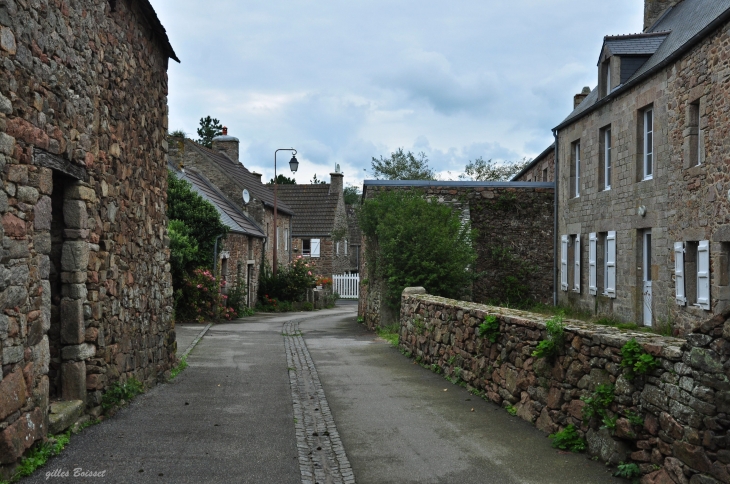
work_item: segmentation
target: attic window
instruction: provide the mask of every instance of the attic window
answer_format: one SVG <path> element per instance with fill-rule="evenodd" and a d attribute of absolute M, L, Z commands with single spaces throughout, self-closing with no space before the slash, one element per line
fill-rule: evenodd
<path fill-rule="evenodd" d="M 611 93 L 612 88 L 611 79 L 611 64 L 610 58 L 604 62 L 602 66 L 603 96 L 606 96 Z"/>

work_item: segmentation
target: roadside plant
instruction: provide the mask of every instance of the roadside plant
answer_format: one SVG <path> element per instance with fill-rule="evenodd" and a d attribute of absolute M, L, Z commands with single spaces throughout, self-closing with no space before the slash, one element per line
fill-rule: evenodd
<path fill-rule="evenodd" d="M 557 355 L 564 343 L 564 326 L 562 316 L 556 315 L 546 321 L 546 328 L 547 338 L 539 342 L 536 349 L 532 354 L 533 357 L 540 358 L 551 358 Z"/>
<path fill-rule="evenodd" d="M 626 410 L 625 409 L 624 414 L 627 418 L 630 424 L 634 426 L 643 426 L 644 424 L 644 418 L 640 415 L 630 410 Z"/>
<path fill-rule="evenodd" d="M 614 474 L 614 476 L 632 480 L 632 482 L 638 482 L 638 479 L 641 475 L 641 469 L 637 464 L 633 463 L 626 463 L 622 462 L 617 466 L 617 470 Z"/>
<path fill-rule="evenodd" d="M 189 321 L 193 320 L 201 323 L 207 321 L 217 321 L 221 319 L 230 320 L 237 317 L 237 313 L 234 308 L 226 306 L 227 295 L 221 293 L 221 289 L 227 283 L 214 276 L 208 269 L 197 269 L 185 276 L 182 288 L 182 298 L 178 301 L 177 316 L 184 321 Z"/>
<path fill-rule="evenodd" d="M 511 416 L 515 416 L 517 414 L 517 410 L 514 406 L 510 405 L 506 405 L 505 409 Z"/>
<path fill-rule="evenodd" d="M 621 347 L 622 360 L 620 365 L 627 369 L 626 376 L 630 381 L 638 374 L 645 374 L 659 366 L 659 361 L 645 351 L 643 347 L 637 342 L 634 337 Z"/>
<path fill-rule="evenodd" d="M 582 414 L 584 422 L 587 422 L 594 417 L 600 418 L 605 422 L 608 417 L 607 410 L 615 398 L 614 386 L 610 384 L 603 384 L 597 386 L 595 391 L 589 396 L 582 396 L 580 398 L 585 404 L 582 410 Z M 615 428 L 615 418 L 612 426 Z"/>
<path fill-rule="evenodd" d="M 495 315 L 486 315 L 483 323 L 478 326 L 478 336 L 487 339 L 492 343 L 495 343 L 500 333 L 499 328 L 499 323 Z"/>
<path fill-rule="evenodd" d="M 188 364 L 186 360 L 187 356 L 183 356 L 180 360 L 178 364 L 171 370 L 170 375 L 170 380 L 174 379 L 176 376 L 188 367 Z"/>
<path fill-rule="evenodd" d="M 123 402 L 128 402 L 144 391 L 143 385 L 140 381 L 133 377 L 124 382 L 125 383 L 116 382 L 109 387 L 102 397 L 101 405 L 104 410 L 109 410 L 119 405 Z"/>
<path fill-rule="evenodd" d="M 586 442 L 581 438 L 573 424 L 570 424 L 562 430 L 553 434 L 549 435 L 549 437 L 552 441 L 552 447 L 573 452 L 583 452 L 586 448 Z"/>
<path fill-rule="evenodd" d="M 307 289 L 315 287 L 317 278 L 314 274 L 315 264 L 308 259 L 298 255 L 293 261 L 285 265 L 280 265 L 275 277 L 272 271 L 264 264 L 259 283 L 259 299 L 263 300 L 264 296 L 280 301 L 297 302 L 305 300 Z"/>
<path fill-rule="evenodd" d="M 65 447 L 69 443 L 71 431 L 69 430 L 62 434 L 56 435 L 49 435 L 47 441 L 39 441 L 21 460 L 9 482 L 16 482 L 25 477 L 32 475 L 38 468 L 43 467 L 50 458 L 59 454 Z"/>

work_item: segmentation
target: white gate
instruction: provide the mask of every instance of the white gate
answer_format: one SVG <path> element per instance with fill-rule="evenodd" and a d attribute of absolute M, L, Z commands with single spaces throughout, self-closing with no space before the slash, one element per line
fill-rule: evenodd
<path fill-rule="evenodd" d="M 343 274 L 341 275 L 333 275 L 333 292 L 338 293 L 341 298 L 346 299 L 358 299 L 359 295 L 359 274 Z"/>

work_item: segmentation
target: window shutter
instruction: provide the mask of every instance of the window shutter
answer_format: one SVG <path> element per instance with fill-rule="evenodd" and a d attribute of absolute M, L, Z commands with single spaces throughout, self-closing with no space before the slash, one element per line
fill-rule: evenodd
<path fill-rule="evenodd" d="M 710 266 L 709 241 L 700 241 L 698 245 L 697 264 L 697 305 L 703 309 L 710 310 Z"/>
<path fill-rule="evenodd" d="M 568 291 L 568 266 L 567 262 L 568 254 L 568 235 L 562 235 L 561 238 L 561 287 L 563 291 Z"/>
<path fill-rule="evenodd" d="M 590 233 L 589 236 L 589 295 L 597 295 L 597 233 Z"/>
<path fill-rule="evenodd" d="M 320 239 L 311 239 L 311 252 L 310 257 L 317 258 L 321 257 L 320 256 Z"/>
<path fill-rule="evenodd" d="M 344 255 L 348 256 L 348 242 L 346 238 L 344 241 Z"/>
<path fill-rule="evenodd" d="M 574 285 L 573 290 L 576 292 L 580 292 L 580 284 L 581 270 L 580 272 L 581 259 L 580 246 L 581 248 L 580 239 L 580 234 L 577 234 L 575 238 L 574 257 Z"/>
<path fill-rule="evenodd" d="M 684 260 L 684 255 L 685 251 L 683 242 L 677 242 L 674 244 L 675 260 L 675 281 L 676 301 L 678 305 L 685 306 L 687 302 L 685 292 Z"/>
<path fill-rule="evenodd" d="M 616 231 L 607 232 L 606 243 L 606 295 L 612 298 L 616 297 Z"/>

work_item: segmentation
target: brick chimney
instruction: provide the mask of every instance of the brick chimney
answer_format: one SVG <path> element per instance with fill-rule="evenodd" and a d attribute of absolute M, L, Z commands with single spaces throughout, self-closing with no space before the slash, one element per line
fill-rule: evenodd
<path fill-rule="evenodd" d="M 591 91 L 590 87 L 586 86 L 582 89 L 582 92 L 575 95 L 574 98 L 574 109 L 577 108 L 590 93 Z"/>
<path fill-rule="evenodd" d="M 644 0 L 644 24 L 643 29 L 645 33 L 668 9 L 683 1 L 683 0 Z"/>
<path fill-rule="evenodd" d="M 239 139 L 228 135 L 227 131 L 227 127 L 222 127 L 223 133 L 221 135 L 214 137 L 212 141 L 212 149 L 216 151 L 220 151 L 225 153 L 230 158 L 234 161 L 239 161 Z"/>
<path fill-rule="evenodd" d="M 262 180 L 262 174 L 256 172 L 252 172 L 252 175 L 258 178 L 258 181 L 261 182 Z"/>
<path fill-rule="evenodd" d="M 329 193 L 332 194 L 343 193 L 343 183 L 344 173 L 335 172 L 330 174 L 331 178 L 330 188 Z"/>

